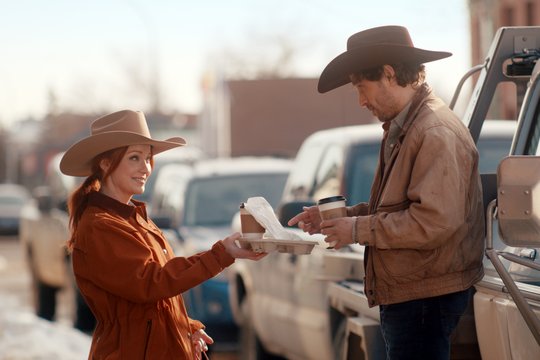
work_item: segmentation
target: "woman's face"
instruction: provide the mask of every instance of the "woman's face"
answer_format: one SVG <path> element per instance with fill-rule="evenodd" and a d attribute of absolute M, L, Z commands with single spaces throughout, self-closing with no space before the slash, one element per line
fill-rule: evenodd
<path fill-rule="evenodd" d="M 152 170 L 151 165 L 152 154 L 150 145 L 130 145 L 127 150 L 116 169 L 106 178 L 102 185 L 101 191 L 107 195 L 123 203 L 128 203 L 133 195 L 140 194 L 144 192 L 146 182 L 150 175 Z M 106 171 L 110 165 L 110 161 L 106 159 L 101 162 L 102 169 Z"/>

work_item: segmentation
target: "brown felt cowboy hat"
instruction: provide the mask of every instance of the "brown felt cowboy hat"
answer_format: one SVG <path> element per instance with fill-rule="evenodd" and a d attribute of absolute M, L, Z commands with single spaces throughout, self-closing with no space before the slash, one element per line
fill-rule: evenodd
<path fill-rule="evenodd" d="M 161 141 L 152 139 L 148 127 L 144 114 L 140 111 L 123 110 L 100 117 L 91 124 L 91 135 L 79 141 L 70 147 L 63 156 L 60 163 L 60 169 L 64 174 L 74 176 L 87 176 L 91 175 L 91 162 L 94 157 L 106 151 L 121 147 L 132 145 L 152 145 L 152 151 L 154 155 L 176 147 L 185 145 L 186 141 L 178 136 Z"/>
<path fill-rule="evenodd" d="M 404 26 L 382 26 L 365 30 L 350 36 L 347 42 L 347 50 L 332 60 L 323 71 L 318 81 L 318 92 L 324 93 L 346 84 L 350 82 L 350 75 L 355 72 L 377 67 L 384 64 L 407 63 L 420 64 L 448 57 L 453 54 L 446 52 L 425 50 L 414 47 L 408 31 Z"/>

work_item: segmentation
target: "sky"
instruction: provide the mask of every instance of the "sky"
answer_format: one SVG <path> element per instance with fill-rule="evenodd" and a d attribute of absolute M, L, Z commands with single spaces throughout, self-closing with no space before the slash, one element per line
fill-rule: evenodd
<path fill-rule="evenodd" d="M 408 28 L 415 46 L 430 50 L 451 51 L 454 55 L 450 58 L 427 64 L 427 80 L 447 102 L 460 78 L 470 66 L 469 14 L 466 0 L 435 1 L 431 0 L 395 0 L 377 1 L 355 0 L 203 0 L 193 1 L 171 0 L 48 0 L 0 0 L 2 4 L 0 42 L 2 57 L 0 64 L 0 126 L 9 126 L 16 121 L 30 118 L 41 119 L 53 105 L 59 110 L 99 113 L 126 108 L 146 110 L 158 99 L 161 111 L 198 113 L 203 105 L 202 84 L 223 74 L 231 74 L 231 68 L 248 74 L 259 66 L 277 66 L 289 76 L 318 77 L 328 62 L 346 49 L 346 40 L 352 34 L 370 27 L 385 25 L 402 25 Z M 282 54 L 289 54 L 287 62 L 279 62 Z"/>

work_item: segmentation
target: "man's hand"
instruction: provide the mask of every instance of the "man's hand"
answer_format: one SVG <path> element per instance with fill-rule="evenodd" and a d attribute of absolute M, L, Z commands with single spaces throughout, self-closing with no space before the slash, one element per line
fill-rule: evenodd
<path fill-rule="evenodd" d="M 326 235 L 325 242 L 330 243 L 334 242 L 334 247 L 336 250 L 346 246 L 353 243 L 355 239 L 352 239 L 353 226 L 355 226 L 356 218 L 354 217 L 343 217 L 334 219 L 322 221 L 321 226 L 321 234 Z"/>
<path fill-rule="evenodd" d="M 320 233 L 321 229 L 321 221 L 322 221 L 317 205 L 307 207 L 303 207 L 303 212 L 295 216 L 288 221 L 288 225 L 291 226 L 298 224 L 298 227 L 304 231 L 312 235 L 313 234 Z"/>

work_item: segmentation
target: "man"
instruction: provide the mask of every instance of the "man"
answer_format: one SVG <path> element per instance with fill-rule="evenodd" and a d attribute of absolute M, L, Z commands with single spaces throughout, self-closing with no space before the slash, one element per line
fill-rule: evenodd
<path fill-rule="evenodd" d="M 347 217 L 322 222 L 316 206 L 308 207 L 289 221 L 289 225 L 298 224 L 305 232 L 326 234 L 326 242 L 336 242 L 336 250 L 354 242 L 365 246 L 365 291 L 370 307 L 380 305 L 381 330 L 385 341 L 388 359 L 448 359 L 450 352 L 450 336 L 467 306 L 472 286 L 484 276 L 482 264 L 484 225 L 481 185 L 478 170 L 478 153 L 467 129 L 453 112 L 436 96 L 425 82 L 425 69 L 423 63 L 449 57 L 450 53 L 424 50 L 414 47 L 406 28 L 397 26 L 383 26 L 356 33 L 349 38 L 346 51 L 330 62 L 319 77 L 318 89 L 321 94 L 351 82 L 357 91 L 360 105 L 367 108 L 383 123 L 384 133 L 377 170 L 374 179 L 369 202 L 347 207 Z"/>

